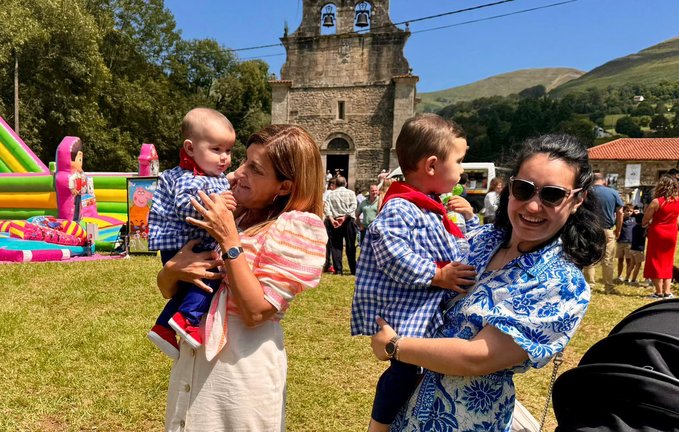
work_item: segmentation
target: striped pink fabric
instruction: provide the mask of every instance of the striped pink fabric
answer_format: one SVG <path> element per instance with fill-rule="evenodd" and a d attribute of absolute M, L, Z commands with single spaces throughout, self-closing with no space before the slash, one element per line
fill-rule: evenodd
<path fill-rule="evenodd" d="M 314 214 L 296 211 L 283 213 L 266 231 L 253 236 L 241 235 L 241 241 L 246 259 L 262 287 L 265 297 L 279 312 L 271 319 L 280 320 L 296 295 L 309 288 L 315 287 L 319 284 L 325 257 L 325 247 L 327 240 L 327 234 L 322 220 Z M 219 353 L 227 341 L 227 314 L 239 314 L 238 309 L 229 292 L 228 282 L 226 278 L 213 298 L 205 323 L 205 339 L 206 357 L 210 361 Z"/>

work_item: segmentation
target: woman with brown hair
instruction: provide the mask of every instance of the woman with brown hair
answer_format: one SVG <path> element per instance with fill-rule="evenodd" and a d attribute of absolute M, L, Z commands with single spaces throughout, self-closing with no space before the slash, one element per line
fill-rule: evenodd
<path fill-rule="evenodd" d="M 191 242 L 163 266 L 156 280 L 165 298 L 175 295 L 178 281 L 188 281 L 209 290 L 200 278 L 224 278 L 203 323 L 205 333 L 203 348 L 194 351 L 186 342 L 180 345 L 180 356 L 171 371 L 165 425 L 167 431 L 272 431 L 285 429 L 285 394 L 287 362 L 280 320 L 296 295 L 319 284 L 327 238 L 322 219 L 324 174 L 318 146 L 303 128 L 290 125 L 271 125 L 252 135 L 247 142 L 247 158 L 234 174 L 232 190 L 239 207 L 232 213 L 221 196 L 198 193 L 202 203 L 192 202 L 204 219 L 198 220 L 188 218 L 190 222 L 208 231 L 221 247 L 222 259 L 218 260 L 208 252 L 193 253 Z M 214 274 L 206 270 L 223 265 L 223 273 Z"/>
<path fill-rule="evenodd" d="M 660 178 L 654 192 L 654 198 L 647 208 L 642 221 L 642 226 L 648 226 L 647 243 L 647 253 L 644 268 L 644 277 L 651 279 L 656 292 L 649 297 L 656 299 L 665 298 L 673 298 L 671 291 L 671 284 L 678 229 L 677 225 L 679 214 L 679 182 L 673 177 L 665 175 Z"/>
<path fill-rule="evenodd" d="M 489 186 L 489 190 L 484 199 L 484 224 L 489 224 L 494 223 L 495 219 L 495 214 L 499 204 L 499 197 L 504 185 L 502 178 L 498 177 L 494 177 L 491 181 Z"/>

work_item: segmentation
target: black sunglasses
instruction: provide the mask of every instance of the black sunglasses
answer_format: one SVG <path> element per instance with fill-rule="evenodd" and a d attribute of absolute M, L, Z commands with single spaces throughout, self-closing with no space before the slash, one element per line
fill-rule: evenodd
<path fill-rule="evenodd" d="M 509 183 L 511 196 L 520 201 L 526 201 L 530 199 L 537 193 L 543 205 L 550 207 L 557 207 L 573 193 L 581 192 L 582 188 L 570 190 L 559 186 L 548 185 L 538 188 L 532 181 L 510 177 Z"/>

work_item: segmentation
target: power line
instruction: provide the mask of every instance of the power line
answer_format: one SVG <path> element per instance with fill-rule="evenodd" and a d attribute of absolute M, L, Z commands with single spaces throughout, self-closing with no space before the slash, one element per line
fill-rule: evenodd
<path fill-rule="evenodd" d="M 415 31 L 411 32 L 412 34 L 421 33 L 448 28 L 495 19 L 529 12 L 558 6 L 579 1 L 577 0 L 569 0 L 560 2 L 542 6 L 531 8 L 499 15 L 462 22 L 453 24 Z"/>
<path fill-rule="evenodd" d="M 489 7 L 497 6 L 506 3 L 513 2 L 516 0 L 501 0 L 493 3 L 489 3 L 481 5 L 458 10 L 439 14 L 425 17 L 408 20 L 396 23 L 393 25 L 397 25 L 415 22 L 427 20 L 460 13 L 481 9 Z"/>
<path fill-rule="evenodd" d="M 238 59 L 241 61 L 245 61 L 259 59 L 273 57 L 277 57 L 286 55 L 286 53 L 276 53 L 278 54 L 273 54 L 263 55 L 252 57 L 242 58 Z"/>
<path fill-rule="evenodd" d="M 263 45 L 251 47 L 235 49 L 230 49 L 230 50 L 235 52 L 239 51 L 243 51 L 259 49 L 272 47 L 283 46 L 283 44 L 281 43 L 277 43 L 275 44 Z"/>
<path fill-rule="evenodd" d="M 497 6 L 501 4 L 517 1 L 515 0 L 500 0 L 495 2 L 457 10 L 443 13 L 404 21 L 395 23 L 391 23 L 387 25 L 371 27 L 370 29 L 348 32 L 342 34 L 363 33 L 373 31 L 382 28 L 387 28 L 393 25 L 398 25 L 428 20 L 461 13 Z M 230 50 L 235 52 L 253 50 L 272 47 L 283 46 L 281 43 L 271 44 L 242 48 L 232 49 Z"/>
<path fill-rule="evenodd" d="M 412 31 L 411 34 L 423 33 L 438 30 L 480 22 L 521 14 L 538 10 L 550 8 L 576 2 L 577 0 L 567 0 L 559 2 L 532 8 L 525 9 L 508 13 L 472 20 L 457 23 L 443 26 L 435 27 L 427 29 Z M 285 55 L 285 53 L 280 53 L 278 54 L 272 54 L 246 58 L 240 59 L 244 61 L 268 57 L 276 57 Z M 282 44 L 267 45 L 264 47 L 282 46 Z M 289 47 L 290 52 L 294 51 L 294 47 Z M 407 23 L 413 21 L 405 21 L 397 24 Z"/>

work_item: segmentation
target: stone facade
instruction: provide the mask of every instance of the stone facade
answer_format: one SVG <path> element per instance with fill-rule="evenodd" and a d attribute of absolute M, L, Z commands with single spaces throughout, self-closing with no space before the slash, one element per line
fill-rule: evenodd
<path fill-rule="evenodd" d="M 382 169 L 392 169 L 398 165 L 393 148 L 398 133 L 405 120 L 414 115 L 417 77 L 410 74 L 409 65 L 403 54 L 403 48 L 410 33 L 393 25 L 388 16 L 389 0 L 358 1 L 346 0 L 304 0 L 302 24 L 295 32 L 280 39 L 287 52 L 286 61 L 281 70 L 281 79 L 272 81 L 272 122 L 298 124 L 308 130 L 320 147 L 325 167 L 334 173 L 337 168 L 347 177 L 351 188 L 365 191 Z M 360 10 L 368 11 L 369 28 L 355 30 L 355 18 Z M 335 34 L 322 34 L 322 23 L 329 10 L 332 14 Z"/>
<path fill-rule="evenodd" d="M 608 176 L 612 174 L 617 174 L 617 183 L 613 185 L 619 192 L 624 202 L 631 202 L 632 194 L 636 187 L 625 187 L 625 182 L 626 168 L 628 164 L 640 164 L 641 168 L 639 185 L 643 191 L 647 193 L 656 185 L 660 176 L 670 170 L 679 168 L 679 161 L 671 160 L 632 160 L 590 159 L 590 162 L 595 172 L 601 172 Z"/>

